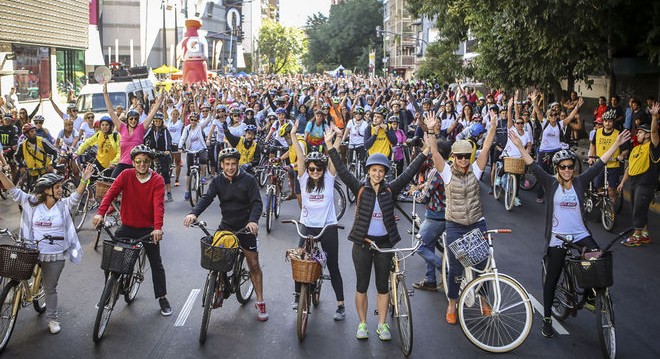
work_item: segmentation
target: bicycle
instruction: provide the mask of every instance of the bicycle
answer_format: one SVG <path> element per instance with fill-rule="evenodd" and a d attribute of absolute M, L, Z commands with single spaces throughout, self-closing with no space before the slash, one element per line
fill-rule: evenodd
<path fill-rule="evenodd" d="M 594 189 L 592 181 L 585 192 L 584 197 L 584 204 L 582 208 L 583 212 L 587 218 L 592 217 L 596 207 L 600 210 L 601 214 L 600 219 L 601 219 L 601 223 L 604 229 L 609 232 L 614 228 L 615 220 L 615 213 L 616 211 L 615 206 L 608 194 L 609 183 L 608 182 L 608 170 L 606 165 L 603 170 L 604 180 L 603 189 Z M 593 159 L 597 159 L 600 157 L 594 156 L 589 157 Z M 618 202 L 622 202 L 621 198 Z M 586 163 L 588 161 L 582 160 Z"/>
<path fill-rule="evenodd" d="M 136 239 L 126 238 L 118 238 L 110 231 L 108 226 L 104 222 L 101 226 L 112 239 L 103 241 L 103 253 L 101 267 L 108 275 L 99 302 L 93 330 L 93 343 L 98 343 L 102 340 L 119 295 L 123 295 L 125 302 L 130 305 L 136 297 L 141 284 L 144 280 L 144 274 L 146 270 L 146 252 L 142 243 L 153 243 L 151 234 Z"/>
<path fill-rule="evenodd" d="M 596 252 L 597 258 L 583 259 L 582 248 L 572 242 L 572 236 L 555 235 L 566 244 L 566 259 L 563 265 L 562 273 L 558 281 L 553 302 L 552 315 L 561 322 L 570 316 L 576 316 L 579 310 L 584 308 L 587 301 L 588 294 L 585 288 L 589 288 L 594 296 L 594 313 L 597 319 L 597 329 L 602 353 L 605 358 L 616 358 L 616 333 L 613 307 L 609 289 L 613 285 L 612 262 L 612 254 L 609 250 L 615 243 L 624 238 L 634 229 L 629 228 L 619 234 L 600 252 Z M 542 261 L 543 267 L 542 275 L 545 282 L 547 259 L 545 256 Z"/>
<path fill-rule="evenodd" d="M 525 341 L 531 329 L 533 311 L 529 295 L 523 286 L 511 276 L 499 272 L 495 262 L 494 249 L 492 242 L 492 234 L 499 233 L 510 233 L 511 229 L 498 229 L 488 230 L 482 233 L 479 229 L 474 229 L 449 245 L 449 249 L 453 252 L 457 259 L 465 268 L 465 274 L 461 281 L 461 287 L 458 305 L 459 323 L 468 340 L 474 345 L 482 350 L 494 353 L 502 353 L 514 350 Z M 444 260 L 442 269 L 443 283 L 447 283 L 448 261 Z M 474 267 L 485 260 L 487 261 L 484 269 L 480 270 Z M 480 274 L 472 280 L 473 272 Z M 447 294 L 447 284 L 443 284 L 445 288 Z"/>
<path fill-rule="evenodd" d="M 6 348 L 10 339 L 17 320 L 19 309 L 32 304 L 36 312 L 40 314 L 46 310 L 45 295 L 42 280 L 42 270 L 38 260 L 39 255 L 38 242 L 47 241 L 51 244 L 56 240 L 64 240 L 64 238 L 45 235 L 42 240 L 35 240 L 34 246 L 12 233 L 8 228 L 0 229 L 0 234 L 10 237 L 17 245 L 0 245 L 0 276 L 8 279 L 0 294 L 0 352 Z"/>
<path fill-rule="evenodd" d="M 342 218 L 345 213 L 346 208 L 347 204 L 346 201 L 347 197 L 339 181 L 334 181 L 334 190 L 333 195 L 334 193 L 335 207 L 335 213 L 338 221 Z M 350 192 L 352 191 L 347 191 Z"/>
<path fill-rule="evenodd" d="M 268 181 L 266 188 L 266 206 L 265 211 L 267 232 L 270 233 L 273 225 L 274 219 L 279 217 L 281 209 L 282 197 L 282 184 L 287 173 L 283 168 L 283 164 L 280 158 L 276 156 L 270 159 L 268 167 L 266 169 L 266 174 Z"/>
<path fill-rule="evenodd" d="M 509 157 L 505 155 L 502 161 L 497 161 L 496 164 L 495 179 L 493 185 L 493 194 L 495 199 L 498 200 L 504 192 L 504 202 L 505 208 L 508 212 L 516 205 L 516 201 L 518 188 L 518 176 L 525 173 L 525 162 L 520 158 Z"/>
<path fill-rule="evenodd" d="M 189 201 L 192 207 L 195 207 L 196 203 L 201 197 L 204 194 L 205 180 L 200 178 L 200 166 L 199 153 L 204 150 L 197 151 L 184 151 L 193 154 L 193 160 L 190 166 L 190 171 L 187 191 L 189 192 Z"/>
<path fill-rule="evenodd" d="M 354 175 L 358 179 L 362 179 L 364 176 L 364 165 L 357 149 L 361 148 L 364 152 L 364 146 L 348 145 L 348 149 L 347 164 L 349 172 Z M 347 190 L 347 198 L 350 203 L 355 203 L 356 197 L 351 191 Z"/>
<path fill-rule="evenodd" d="M 300 230 L 300 223 L 295 220 L 283 220 L 282 223 L 291 223 L 295 225 L 299 237 L 305 241 L 301 251 L 315 259 L 305 259 L 292 256 L 286 257 L 291 261 L 292 267 L 292 273 L 294 281 L 301 283 L 297 313 L 296 331 L 299 342 L 305 339 L 309 316 L 312 314 L 310 302 L 316 308 L 319 304 L 323 280 L 330 280 L 330 276 L 323 273 L 325 254 L 318 246 L 318 241 L 323 235 L 326 229 L 333 226 L 344 230 L 344 226 L 338 224 L 326 225 L 322 229 L 318 235 L 304 235 Z"/>
<path fill-rule="evenodd" d="M 228 298 L 235 293 L 238 302 L 243 305 L 249 302 L 255 289 L 251 280 L 250 271 L 245 259 L 245 255 L 240 247 L 234 248 L 223 248 L 210 245 L 213 236 L 206 228 L 206 223 L 202 221 L 197 221 L 190 226 L 198 227 L 207 235 L 200 240 L 201 248 L 201 266 L 209 271 L 205 282 L 202 300 L 203 313 L 199 338 L 199 343 L 204 344 L 206 340 L 209 321 L 211 310 L 221 307 L 224 300 Z M 234 234 L 249 233 L 246 228 Z"/>
<path fill-rule="evenodd" d="M 111 177 L 107 177 L 102 175 L 99 175 L 91 187 L 87 189 L 95 194 L 92 200 L 94 201 L 90 208 L 98 208 L 108 190 L 111 186 L 115 179 Z M 121 194 L 111 202 L 111 207 L 103 215 L 104 217 L 103 222 L 106 227 L 118 226 L 122 225 L 120 213 L 121 201 Z M 102 232 L 102 228 L 100 227 L 96 229 L 97 233 L 94 245 L 94 250 L 96 250 L 98 246 Z"/>

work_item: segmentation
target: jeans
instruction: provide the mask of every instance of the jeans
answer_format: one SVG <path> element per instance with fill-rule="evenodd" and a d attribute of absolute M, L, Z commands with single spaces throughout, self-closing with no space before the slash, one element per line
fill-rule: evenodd
<path fill-rule="evenodd" d="M 144 243 L 145 252 L 150 264 L 155 297 L 157 299 L 166 296 L 167 292 L 166 287 L 166 279 L 165 272 L 160 253 L 160 244 L 148 243 Z M 150 233 L 154 230 L 150 228 L 134 228 L 121 225 L 115 232 L 115 236 L 119 238 L 140 238 Z"/>
<path fill-rule="evenodd" d="M 464 272 L 464 267 L 456 258 L 452 251 L 448 247 L 445 252 L 449 261 L 449 269 L 447 277 L 448 298 L 453 299 L 457 299 L 460 286 L 460 281 Z M 462 236 L 475 228 L 479 228 L 482 232 L 487 230 L 486 222 L 482 219 L 476 223 L 466 226 L 450 221 L 446 221 L 446 241 L 447 247 Z M 485 260 L 474 267 L 482 269 L 485 267 L 487 260 Z"/>
<path fill-rule="evenodd" d="M 419 233 L 421 238 L 422 244 L 417 253 L 426 261 L 426 269 L 425 282 L 436 283 L 436 277 L 435 270 L 441 271 L 442 267 L 442 260 L 439 256 L 435 254 L 435 244 L 440 235 L 445 231 L 446 223 L 444 220 L 428 219 L 427 217 L 422 224 Z"/>
<path fill-rule="evenodd" d="M 42 270 L 42 280 L 44 289 L 47 312 L 47 318 L 50 320 L 58 320 L 58 304 L 57 287 L 59 278 L 65 264 L 65 260 L 60 260 L 58 261 L 42 262 L 40 263 Z"/>

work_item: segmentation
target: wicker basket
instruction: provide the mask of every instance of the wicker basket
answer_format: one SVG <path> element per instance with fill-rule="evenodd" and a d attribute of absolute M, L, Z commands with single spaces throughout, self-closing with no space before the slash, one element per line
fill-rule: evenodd
<path fill-rule="evenodd" d="M 200 263 L 201 267 L 208 270 L 212 270 L 224 272 L 228 272 L 232 270 L 235 262 L 240 250 L 239 248 L 228 248 L 213 246 L 211 245 L 212 237 L 207 236 L 200 240 L 201 248 L 201 258 Z"/>
<path fill-rule="evenodd" d="M 479 229 L 474 229 L 467 233 L 455 241 L 448 245 L 449 248 L 455 256 L 458 261 L 466 268 L 475 266 L 488 258 L 490 254 L 488 243 Z"/>
<path fill-rule="evenodd" d="M 32 276 L 34 268 L 38 261 L 39 251 L 35 249 L 31 249 L 12 245 L 0 245 L 0 276 L 17 280 L 27 280 Z"/>
<path fill-rule="evenodd" d="M 525 172 L 525 163 L 523 159 L 521 158 L 508 157 L 504 157 L 504 171 L 508 173 L 519 174 L 524 174 Z"/>
<path fill-rule="evenodd" d="M 103 253 L 102 257 L 101 268 L 106 271 L 109 271 L 121 274 L 128 274 L 132 273 L 134 265 L 138 258 L 142 247 L 142 243 L 134 244 L 129 244 L 107 240 L 104 240 L 103 245 Z"/>
<path fill-rule="evenodd" d="M 112 184 L 113 183 L 109 182 L 98 180 L 95 184 L 96 191 L 95 194 L 95 198 L 100 202 L 103 198 L 109 189 Z"/>
<path fill-rule="evenodd" d="M 292 277 L 295 282 L 308 283 L 315 283 L 321 275 L 321 265 L 317 261 L 313 260 L 304 260 L 296 258 L 290 258 L 292 271 Z"/>
<path fill-rule="evenodd" d="M 613 262 L 611 252 L 605 252 L 601 257 L 595 260 L 585 260 L 578 258 L 571 258 L 567 261 L 576 278 L 578 286 L 585 288 L 605 288 L 613 285 Z"/>

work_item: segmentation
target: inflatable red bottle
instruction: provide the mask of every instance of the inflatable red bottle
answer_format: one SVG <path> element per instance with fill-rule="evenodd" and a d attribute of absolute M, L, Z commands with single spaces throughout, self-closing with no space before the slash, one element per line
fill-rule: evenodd
<path fill-rule="evenodd" d="M 186 31 L 183 39 L 180 44 L 183 52 L 182 56 L 183 62 L 183 84 L 203 83 L 207 83 L 207 49 L 208 45 L 204 36 L 199 36 L 198 30 L 202 25 L 201 20 L 193 19 L 185 20 Z"/>

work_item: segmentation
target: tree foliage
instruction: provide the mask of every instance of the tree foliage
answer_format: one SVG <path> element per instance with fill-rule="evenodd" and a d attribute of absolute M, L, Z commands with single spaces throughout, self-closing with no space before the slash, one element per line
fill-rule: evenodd
<path fill-rule="evenodd" d="M 269 20 L 265 20 L 259 30 L 259 37 L 257 43 L 259 51 L 261 63 L 268 64 L 268 73 L 280 74 L 297 73 L 301 71 L 301 59 L 304 54 L 304 50 L 306 47 L 306 41 L 304 37 L 304 33 L 300 30 L 292 27 L 286 27 L 278 23 Z"/>
<path fill-rule="evenodd" d="M 376 50 L 377 58 L 382 58 L 382 40 L 376 36 L 376 27 L 383 25 L 383 12 L 382 3 L 377 0 L 348 0 L 340 4 L 331 6 L 328 18 L 321 14 L 315 14 L 307 19 L 306 32 L 308 39 L 308 52 L 303 61 L 309 72 L 318 72 L 333 69 L 339 65 L 358 71 L 366 71 L 368 66 L 368 57 L 370 49 Z"/>

